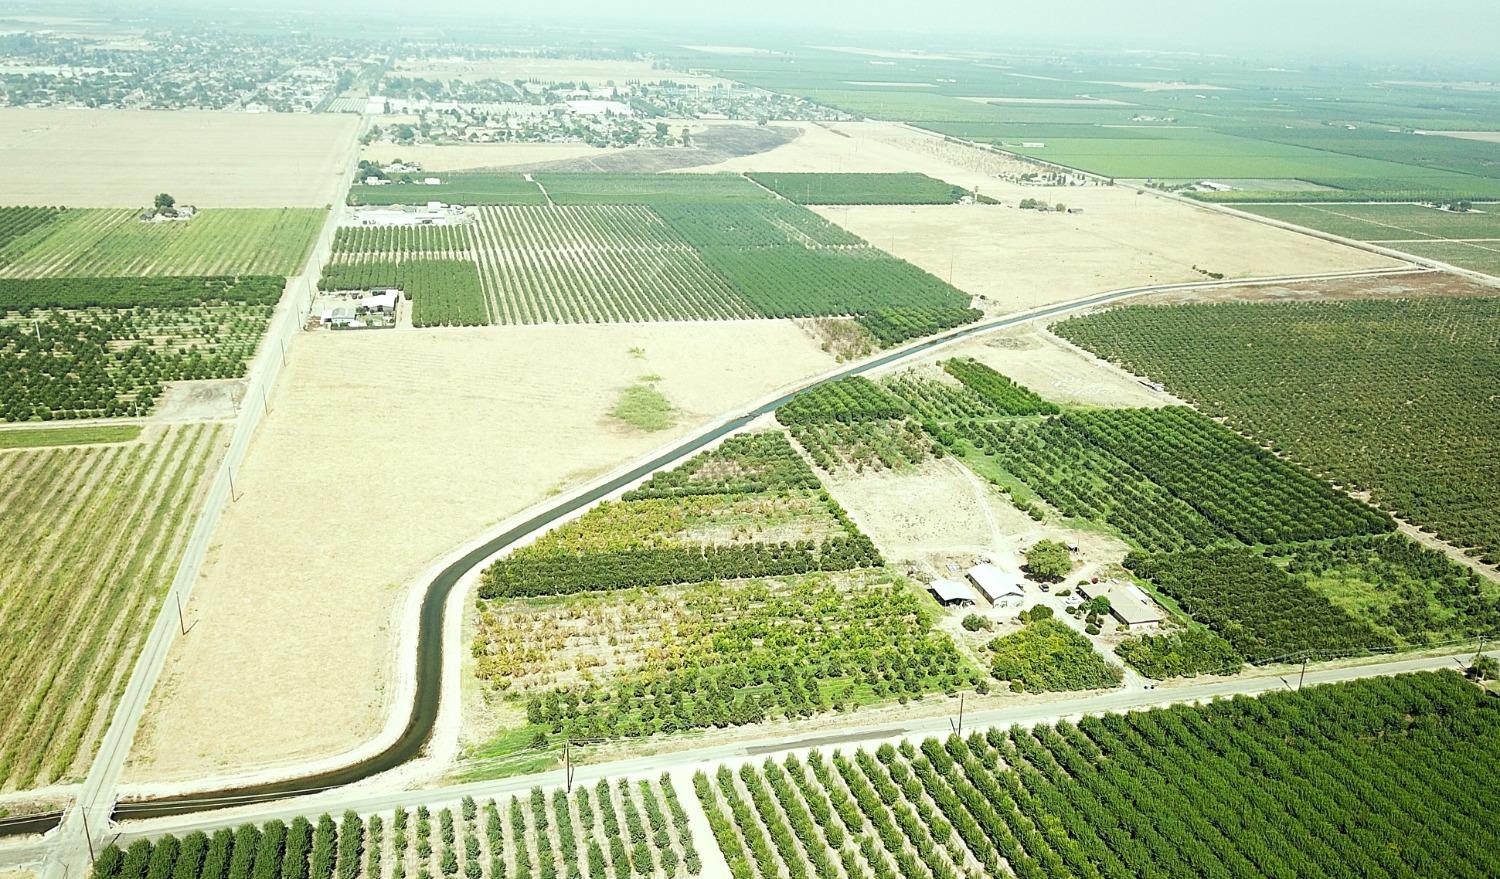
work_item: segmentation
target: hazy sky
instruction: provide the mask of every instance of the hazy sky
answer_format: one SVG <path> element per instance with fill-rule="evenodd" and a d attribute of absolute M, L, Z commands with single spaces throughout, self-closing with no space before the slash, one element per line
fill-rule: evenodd
<path fill-rule="evenodd" d="M 1490 65 L 1500 42 L 1500 0 L 1031 0 L 1023 3 L 1012 0 L 732 0 L 568 0 L 558 3 L 512 0 L 156 0 L 165 3 L 213 8 L 232 6 L 264 9 L 271 6 L 356 12 L 362 10 L 396 11 L 418 22 L 428 13 L 467 13 L 508 18 L 563 17 L 576 21 L 667 23 L 696 28 L 729 30 L 747 25 L 792 30 L 803 28 L 842 31 L 848 36 L 877 31 L 914 35 L 944 32 L 972 37 L 983 35 L 1059 45 L 1088 45 L 1118 48 L 1257 50 L 1269 54 L 1292 53 L 1335 61 L 1346 57 L 1424 59 L 1467 65 Z M 105 0 L 123 9 L 140 8 L 151 0 Z"/>

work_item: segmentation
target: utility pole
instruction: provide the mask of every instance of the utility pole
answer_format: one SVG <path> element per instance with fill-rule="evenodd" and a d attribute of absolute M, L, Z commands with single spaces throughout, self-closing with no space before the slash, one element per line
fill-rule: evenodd
<path fill-rule="evenodd" d="M 966 694 L 961 692 L 959 695 L 959 710 L 956 722 L 950 718 L 950 727 L 956 735 L 961 737 L 965 705 L 965 698 Z"/>
<path fill-rule="evenodd" d="M 186 635 L 187 633 L 181 602 L 180 592 L 174 590 L 174 597 L 176 601 L 177 612 L 179 617 L 180 630 L 182 635 Z"/>
<path fill-rule="evenodd" d="M 90 860 L 91 866 L 95 861 L 95 853 L 91 833 L 88 826 L 87 813 L 87 807 L 80 805 L 80 813 L 84 828 L 86 840 L 88 844 Z"/>
<path fill-rule="evenodd" d="M 233 474 L 233 469 L 229 468 L 227 472 L 228 474 L 229 483 L 231 494 L 231 501 L 233 502 L 237 501 L 237 493 L 234 485 Z"/>
<path fill-rule="evenodd" d="M 1308 656 L 1305 652 L 1302 662 L 1301 671 L 1299 675 L 1298 692 L 1302 688 L 1308 661 Z"/>
<path fill-rule="evenodd" d="M 567 794 L 571 794 L 571 790 L 574 776 L 574 768 L 570 758 L 570 752 L 571 740 L 565 739 L 564 753 L 565 775 L 565 788 Z"/>

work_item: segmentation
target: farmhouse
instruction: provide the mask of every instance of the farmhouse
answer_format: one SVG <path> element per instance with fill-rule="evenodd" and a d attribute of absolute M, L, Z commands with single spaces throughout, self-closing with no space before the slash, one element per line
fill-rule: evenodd
<path fill-rule="evenodd" d="M 357 302 L 356 307 L 359 312 L 373 312 L 387 314 L 394 313 L 400 296 L 400 291 L 393 289 L 373 290 Z"/>
<path fill-rule="evenodd" d="M 346 327 L 353 326 L 356 321 L 356 313 L 353 306 L 334 306 L 323 311 L 321 315 L 322 324 L 332 327 Z"/>
<path fill-rule="evenodd" d="M 1019 605 L 1024 595 L 1022 576 L 1017 572 L 1004 571 L 990 563 L 983 563 L 968 569 L 967 578 L 994 606 L 1010 606 Z"/>
<path fill-rule="evenodd" d="M 1079 584 L 1078 591 L 1085 599 L 1092 599 L 1102 596 L 1110 602 L 1110 613 L 1125 630 L 1134 631 L 1160 623 L 1164 618 L 1162 612 L 1145 592 L 1133 584 L 1122 584 L 1111 580 L 1096 584 L 1087 582 Z"/>
<path fill-rule="evenodd" d="M 928 585 L 928 590 L 940 604 L 946 607 L 968 607 L 975 604 L 973 594 L 965 584 L 958 581 L 946 579 L 940 579 L 932 582 Z"/>

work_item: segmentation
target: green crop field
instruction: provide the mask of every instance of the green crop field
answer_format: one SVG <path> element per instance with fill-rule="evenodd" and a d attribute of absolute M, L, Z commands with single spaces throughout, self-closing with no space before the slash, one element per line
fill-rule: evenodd
<path fill-rule="evenodd" d="M 1459 83 L 1395 82 L 1368 68 L 1251 68 L 1228 58 L 1156 56 L 1150 60 L 1008 53 L 1001 58 L 895 55 L 875 61 L 857 52 L 801 46 L 759 56 L 675 49 L 681 64 L 836 108 L 858 117 L 910 123 L 944 135 L 989 144 L 1110 177 L 1179 181 L 1218 180 L 1234 187 L 1232 191 L 1193 193 L 1210 201 L 1417 201 L 1443 198 L 1500 199 L 1500 143 L 1435 135 L 1436 131 L 1493 131 L 1500 122 L 1500 101 L 1492 90 L 1467 88 Z M 1330 187 L 1304 198 L 1287 193 L 1311 184 Z"/>
<path fill-rule="evenodd" d="M 1248 205 L 1241 208 L 1249 212 L 1334 234 L 1363 241 L 1390 242 L 1395 249 L 1403 249 L 1406 244 L 1427 240 L 1460 239 L 1500 239 L 1500 204 L 1479 204 L 1465 213 L 1412 204 L 1349 204 L 1343 205 L 1279 204 L 1274 205 Z"/>
<path fill-rule="evenodd" d="M 151 428 L 139 442 L 104 446 L 60 447 L 0 452 L 0 494 L 9 526 L 0 533 L 0 615 L 7 635 L 0 642 L 0 700 L 8 709 L 0 714 L 0 790 L 33 787 L 80 776 L 86 769 L 180 557 L 204 483 L 228 436 L 226 426 Z"/>
<path fill-rule="evenodd" d="M 241 377 L 261 340 L 283 286 L 282 278 L 70 279 L 0 280 L 0 420 L 17 421 L 149 414 L 166 381 Z"/>
<path fill-rule="evenodd" d="M 394 284 L 400 266 L 416 258 L 471 262 L 479 275 L 488 322 L 505 324 L 859 316 L 870 338 L 887 345 L 968 323 L 980 317 L 969 296 L 910 264 L 887 255 L 803 207 L 778 199 L 740 175 L 643 175 L 567 174 L 542 176 L 573 202 L 538 206 L 477 206 L 472 222 L 454 226 L 415 228 L 345 228 L 336 233 L 334 256 L 320 284 L 325 290 Z"/>
<path fill-rule="evenodd" d="M 732 876 L 759 879 L 793 876 L 904 877 L 1002 876 L 1181 877 L 1221 876 L 1331 877 L 1443 875 L 1479 878 L 1500 872 L 1500 830 L 1464 817 L 1488 808 L 1500 746 L 1500 706 L 1453 672 L 1442 672 L 1322 686 L 1246 699 L 1085 718 L 1079 722 L 999 729 L 851 752 L 820 752 L 698 772 L 693 784 Z"/>
<path fill-rule="evenodd" d="M 97 879 L 365 879 L 463 876 L 467 879 L 498 879 L 532 877 L 678 879 L 699 874 L 703 867 L 688 815 L 668 775 L 655 780 L 601 780 L 592 785 L 578 784 L 569 791 L 535 788 L 504 800 L 477 801 L 466 795 L 453 806 L 401 808 L 364 817 L 348 811 L 338 820 L 327 814 L 215 831 L 137 840 L 123 850 L 111 844 L 102 850 L 92 872 Z"/>
<path fill-rule="evenodd" d="M 626 205 L 482 209 L 474 235 L 476 253 L 487 292 L 501 323 L 578 322 L 744 318 L 755 313 L 726 281 L 706 266 L 695 250 L 648 208 Z"/>
<path fill-rule="evenodd" d="M 191 219 L 167 222 L 142 222 L 132 210 L 67 209 L 54 214 L 50 220 L 0 244 L 0 277 L 24 278 L 78 276 L 209 275 L 295 275 L 306 260 L 327 213 L 319 209 L 203 209 Z"/>
<path fill-rule="evenodd" d="M 1265 204 L 1243 205 L 1241 209 L 1263 216 L 1337 235 L 1379 244 L 1392 249 L 1478 272 L 1500 276 L 1500 203 L 1479 203 L 1470 210 L 1461 212 L 1414 204 Z"/>
<path fill-rule="evenodd" d="M 865 241 L 812 212 L 781 201 L 762 203 L 712 203 L 660 202 L 651 206 L 685 241 L 698 248 L 717 246 L 758 247 L 801 245 L 809 247 L 830 246 L 862 246 Z"/>
<path fill-rule="evenodd" d="M 1388 245 L 1419 257 L 1423 257 L 1500 278 L 1500 239 L 1471 242 L 1447 241 L 1443 242 L 1403 243 L 1399 245 Z"/>
<path fill-rule="evenodd" d="M 120 443 L 135 440 L 140 436 L 142 429 L 139 425 L 104 425 L 98 426 L 63 427 L 59 428 L 32 428 L 0 431 L 0 450 L 89 444 Z"/>
<path fill-rule="evenodd" d="M 1188 136 L 1170 139 L 1110 138 L 1097 137 L 1047 140 L 1041 148 L 1007 144 L 1008 150 L 1114 178 L 1218 179 L 1251 178 L 1368 178 L 1377 180 L 1397 176 L 1418 176 L 1412 167 L 1240 137 L 1195 132 Z"/>
<path fill-rule="evenodd" d="M 46 207 L 0 207 L 0 252 L 4 252 L 11 241 L 53 221 L 63 209 Z"/>
<path fill-rule="evenodd" d="M 712 204 L 765 202 L 774 198 L 740 174 L 610 174 L 588 173 L 540 173 L 535 176 L 553 203 L 560 205 L 611 205 L 616 204 L 649 205 L 666 202 L 708 203 Z"/>
<path fill-rule="evenodd" d="M 431 201 L 467 205 L 542 205 L 548 202 L 538 186 L 519 173 L 453 172 L 440 175 L 442 183 L 438 185 L 413 184 L 355 185 L 351 187 L 348 202 L 357 205 L 425 205 Z"/>
<path fill-rule="evenodd" d="M 946 308 L 967 309 L 971 297 L 921 269 L 873 248 L 819 249 L 784 247 L 780 248 L 705 248 L 702 254 L 706 264 L 727 279 L 757 313 L 769 317 L 858 314 L 888 307 Z"/>
<path fill-rule="evenodd" d="M 922 204 L 949 204 L 957 202 L 966 193 L 964 189 L 919 173 L 756 173 L 747 175 L 753 180 L 798 204 L 809 205 Z"/>
<path fill-rule="evenodd" d="M 1062 322 L 1056 332 L 1136 373 L 1164 381 L 1173 391 L 1344 485 L 1369 490 L 1375 500 L 1459 547 L 1470 547 L 1492 562 L 1500 559 L 1500 415 L 1492 403 L 1500 390 L 1500 357 L 1493 342 L 1500 330 L 1495 300 L 1425 299 L 1421 300 L 1293 304 L 1237 304 L 1123 308 Z"/>

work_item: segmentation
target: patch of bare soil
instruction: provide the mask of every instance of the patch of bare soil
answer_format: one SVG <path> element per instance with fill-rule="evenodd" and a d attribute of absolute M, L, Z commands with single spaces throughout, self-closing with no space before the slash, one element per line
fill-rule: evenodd
<path fill-rule="evenodd" d="M 208 379 L 167 383 L 150 418 L 154 421 L 182 421 L 227 420 L 237 416 L 239 405 L 243 397 L 245 382 L 240 379 Z"/>
<path fill-rule="evenodd" d="M 1400 299 L 1426 297 L 1453 297 L 1458 298 L 1493 297 L 1500 293 L 1500 285 L 1487 285 L 1461 276 L 1438 271 L 1299 282 L 1287 284 L 1264 284 L 1157 292 L 1133 299 L 1134 303 L 1158 303 L 1265 302 L 1368 299 Z"/>
<path fill-rule="evenodd" d="M 800 129 L 787 126 L 732 123 L 705 125 L 693 124 L 692 146 L 675 148 L 639 148 L 624 150 L 601 151 L 597 154 L 555 161 L 513 166 L 507 170 L 527 172 L 575 172 L 654 173 L 716 164 L 737 158 L 761 154 L 787 143 L 799 136 Z"/>
<path fill-rule="evenodd" d="M 888 561 L 908 575 L 925 581 L 935 577 L 955 577 L 984 557 L 1019 569 L 1023 550 L 1043 538 L 1078 544 L 1081 558 L 1097 562 L 1117 562 L 1125 556 L 1126 544 L 1108 535 L 1070 528 L 1058 520 L 1036 522 L 1013 505 L 995 488 L 956 459 L 930 460 L 908 470 L 855 473 L 846 470 L 823 478 L 830 494 L 844 507 L 854 521 L 871 537 Z"/>
<path fill-rule="evenodd" d="M 1174 395 L 1148 388 L 1134 375 L 1077 347 L 1036 325 L 1024 326 L 985 334 L 957 346 L 944 348 L 923 362 L 932 363 L 952 357 L 972 357 L 1036 392 L 1046 399 L 1060 404 L 1111 407 L 1157 407 L 1181 403 Z"/>

